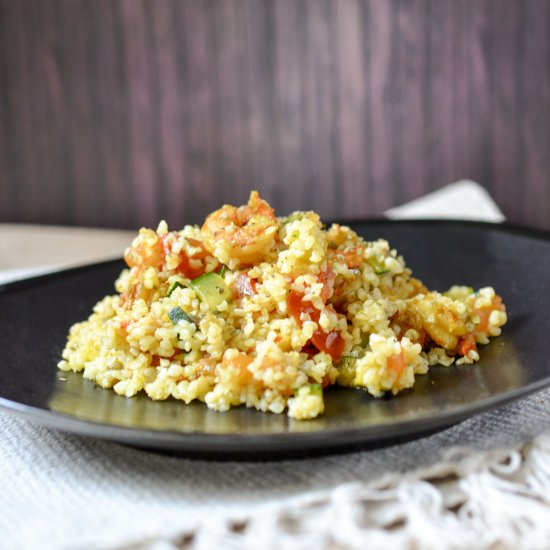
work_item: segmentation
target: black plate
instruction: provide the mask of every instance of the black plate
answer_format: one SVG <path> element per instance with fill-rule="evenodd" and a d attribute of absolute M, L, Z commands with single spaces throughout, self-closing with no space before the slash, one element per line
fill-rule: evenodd
<path fill-rule="evenodd" d="M 83 379 L 81 375 L 61 372 L 56 367 L 70 324 L 86 318 L 95 302 L 113 290 L 113 283 L 123 266 L 121 261 L 103 263 L 0 286 L 0 406 L 8 411 L 62 430 L 150 448 L 213 457 L 269 457 L 377 446 L 443 428 L 481 411 L 493 408 L 550 384 L 550 365 L 546 346 L 550 329 L 547 305 L 550 301 L 550 235 L 510 226 L 467 222 L 429 221 L 374 221 L 350 224 L 367 239 L 386 238 L 403 255 L 415 274 L 431 288 L 442 290 L 456 283 L 476 287 L 493 286 L 507 304 L 509 319 L 502 336 L 481 349 L 481 362 L 471 366 L 434 367 L 427 375 L 418 377 L 414 388 L 396 397 L 374 399 L 360 390 L 334 388 L 327 394 L 325 415 L 312 421 L 294 421 L 283 415 L 266 414 L 240 407 L 223 414 L 211 411 L 199 403 L 187 406 L 177 401 L 154 402 L 141 395 L 128 400 Z"/>

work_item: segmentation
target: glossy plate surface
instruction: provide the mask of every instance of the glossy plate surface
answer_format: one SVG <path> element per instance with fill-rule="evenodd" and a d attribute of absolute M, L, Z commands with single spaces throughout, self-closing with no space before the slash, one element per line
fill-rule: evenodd
<path fill-rule="evenodd" d="M 509 320 L 503 335 L 481 349 L 481 362 L 470 366 L 432 367 L 427 375 L 419 376 L 413 389 L 394 397 L 374 399 L 363 391 L 337 388 L 327 391 L 325 415 L 312 421 L 294 421 L 283 415 L 266 414 L 241 408 L 218 414 L 199 403 L 188 405 L 176 401 L 154 402 L 141 395 L 129 400 L 94 385 L 79 374 L 63 373 L 56 368 L 70 325 L 87 317 L 96 301 L 113 291 L 113 284 L 124 264 L 120 261 L 108 262 L 0 286 L 0 405 L 2 409 L 58 429 L 150 448 L 218 458 L 300 456 L 304 453 L 324 452 L 381 445 L 446 427 L 476 413 L 493 408 L 550 384 L 550 363 L 547 345 L 550 325 L 547 309 L 550 297 L 550 237 L 546 234 L 504 225 L 441 221 L 373 221 L 349 224 L 368 240 L 384 238 L 403 255 L 415 274 L 431 288 L 443 290 L 456 283 L 476 287 L 493 286 L 507 305 Z"/>

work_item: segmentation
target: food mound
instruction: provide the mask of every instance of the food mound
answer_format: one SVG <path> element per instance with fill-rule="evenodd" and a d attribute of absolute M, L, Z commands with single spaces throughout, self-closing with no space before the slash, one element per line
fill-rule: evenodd
<path fill-rule="evenodd" d="M 367 242 L 348 227 L 336 224 L 326 229 L 315 212 L 296 212 L 286 217 L 276 217 L 269 204 L 253 191 L 247 205 L 237 207 L 226 205 L 209 215 L 202 226 L 186 226 L 180 231 L 170 231 L 163 220 L 156 231 L 143 228 L 124 255 L 129 269 L 124 270 L 116 282 L 117 295 L 100 300 L 89 319 L 72 327 L 59 369 L 83 372 L 85 377 L 128 398 L 143 390 L 150 398 L 161 401 L 170 397 L 187 402 L 198 399 L 219 412 L 240 405 L 280 414 L 286 410 L 291 418 L 310 419 L 324 412 L 323 390 L 334 384 L 363 389 L 376 397 L 413 387 L 415 375 L 426 373 L 429 366 L 471 363 L 479 359 L 477 344 L 487 344 L 490 336 L 497 336 L 507 319 L 503 302 L 491 287 L 475 291 L 470 287 L 454 286 L 444 294 L 427 290 L 385 240 Z"/>

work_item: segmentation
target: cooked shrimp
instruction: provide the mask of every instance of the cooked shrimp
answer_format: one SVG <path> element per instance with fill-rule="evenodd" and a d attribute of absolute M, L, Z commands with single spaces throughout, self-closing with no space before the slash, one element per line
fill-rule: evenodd
<path fill-rule="evenodd" d="M 259 195 L 256 191 L 252 191 L 247 205 L 239 207 L 225 205 L 207 217 L 201 229 L 201 234 L 206 248 L 222 263 L 227 265 L 232 269 L 239 266 L 259 263 L 269 254 L 275 245 L 278 228 L 278 223 L 273 210 Z"/>

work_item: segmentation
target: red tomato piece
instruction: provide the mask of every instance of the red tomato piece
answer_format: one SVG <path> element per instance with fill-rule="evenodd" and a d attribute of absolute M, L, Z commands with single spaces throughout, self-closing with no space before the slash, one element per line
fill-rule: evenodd
<path fill-rule="evenodd" d="M 320 315 L 320 311 L 314 307 L 312 303 L 308 301 L 303 301 L 303 294 L 295 291 L 291 291 L 289 295 L 288 302 L 289 308 L 291 313 L 301 326 L 302 323 L 301 318 L 301 313 L 307 313 L 314 322 L 318 322 Z"/>
<path fill-rule="evenodd" d="M 477 352 L 477 348 L 475 340 L 475 336 L 472 334 L 468 334 L 461 338 L 458 342 L 457 349 L 457 353 L 462 356 L 466 356 L 472 350 Z"/>
<path fill-rule="evenodd" d="M 190 260 L 185 254 L 181 253 L 180 256 L 180 264 L 176 267 L 176 272 L 183 275 L 185 277 L 192 280 L 198 277 L 204 273 L 204 268 L 202 262 L 200 263 L 200 267 L 195 267 L 191 265 Z"/>
<path fill-rule="evenodd" d="M 332 357 L 334 361 L 338 361 L 342 355 L 345 343 L 339 332 L 333 331 L 327 333 L 318 328 L 312 336 L 311 342 L 317 350 L 326 352 Z M 320 311 L 314 307 L 312 303 L 308 301 L 303 301 L 303 294 L 299 293 L 295 291 L 291 291 L 288 298 L 289 310 L 301 327 L 302 323 L 301 318 L 302 313 L 307 313 L 314 322 L 318 323 L 320 316 Z M 306 345 L 303 350 L 307 353 L 309 352 Z"/>
<path fill-rule="evenodd" d="M 505 311 L 505 307 L 502 302 L 502 298 L 496 294 L 490 306 L 475 310 L 474 309 L 474 313 L 479 316 L 480 320 L 479 324 L 476 327 L 476 332 L 482 333 L 486 331 L 488 327 L 489 323 L 489 318 L 491 313 L 496 310 Z"/>
<path fill-rule="evenodd" d="M 189 257 L 183 251 L 179 254 L 180 262 L 175 271 L 187 278 L 192 280 L 204 274 L 205 271 L 204 266 L 204 262 L 200 261 L 197 265 L 192 265 L 190 260 L 203 260 L 208 254 L 201 242 L 194 239 L 187 239 L 194 247 L 201 249 Z M 166 255 L 172 254 L 172 245 L 168 240 L 166 235 L 163 239 L 163 243 L 164 251 Z"/>
<path fill-rule="evenodd" d="M 332 331 L 327 333 L 319 329 L 312 335 L 312 342 L 318 350 L 329 354 L 335 362 L 341 358 L 345 344 L 345 342 L 338 331 Z"/>

